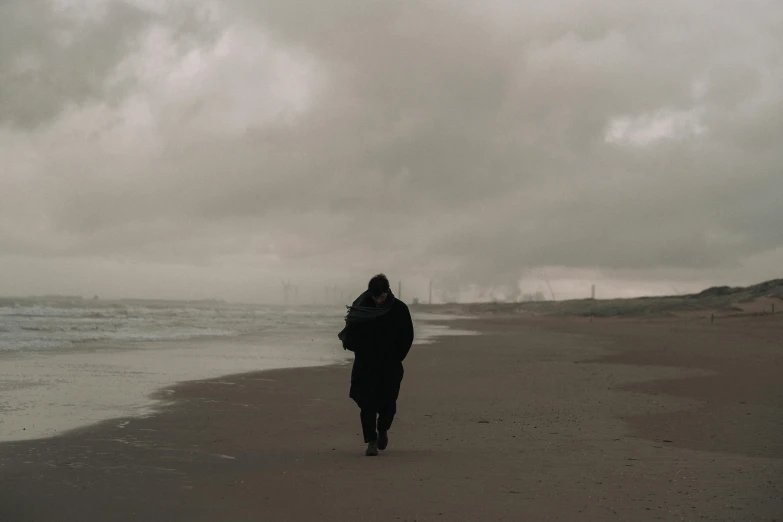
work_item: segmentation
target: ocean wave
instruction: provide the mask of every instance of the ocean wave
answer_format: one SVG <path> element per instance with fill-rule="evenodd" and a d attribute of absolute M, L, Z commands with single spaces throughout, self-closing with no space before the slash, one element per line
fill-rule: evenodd
<path fill-rule="evenodd" d="M 40 326 L 20 325 L 19 328 L 24 331 L 43 332 L 50 332 L 63 331 L 63 327 L 49 326 Z"/>
<path fill-rule="evenodd" d="M 68 348 L 84 344 L 92 344 L 102 342 L 127 342 L 132 343 L 159 342 L 214 337 L 229 337 L 237 335 L 237 331 L 204 328 L 197 331 L 144 332 L 97 332 L 93 335 L 83 335 L 71 337 L 47 338 L 22 338 L 6 339 L 0 338 L 0 351 L 37 350 L 48 350 L 62 348 Z"/>
<path fill-rule="evenodd" d="M 162 306 L 108 303 L 102 304 L 87 303 L 74 305 L 35 304 L 20 306 L 0 306 L 0 350 L 48 350 L 72 347 L 87 343 L 150 342 L 193 339 L 207 337 L 227 337 L 246 334 L 282 332 L 289 330 L 305 332 L 326 327 L 338 327 L 343 315 L 327 310 L 290 310 L 272 307 L 230 306 L 214 307 Z"/>
<path fill-rule="evenodd" d="M 15 339 L 13 340 L 0 340 L 0 352 L 33 351 L 37 351 L 59 349 L 71 347 L 74 344 L 69 341 L 65 340 L 35 339 Z"/>

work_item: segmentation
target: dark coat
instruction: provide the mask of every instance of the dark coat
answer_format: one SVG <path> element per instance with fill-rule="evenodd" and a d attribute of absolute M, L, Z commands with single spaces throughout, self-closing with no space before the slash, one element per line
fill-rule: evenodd
<path fill-rule="evenodd" d="M 377 408 L 396 401 L 404 373 L 402 362 L 406 357 L 412 345 L 414 334 L 413 324 L 409 310 L 405 303 L 391 296 L 394 301 L 389 311 L 381 316 L 364 322 L 350 323 L 347 327 L 343 346 L 354 353 L 355 357 L 351 378 L 350 397 L 362 408 Z"/>

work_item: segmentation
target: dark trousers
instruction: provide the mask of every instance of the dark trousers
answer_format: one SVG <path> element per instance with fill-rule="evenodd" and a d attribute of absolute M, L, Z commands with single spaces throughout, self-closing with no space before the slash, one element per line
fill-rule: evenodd
<path fill-rule="evenodd" d="M 392 424 L 396 411 L 396 401 L 380 407 L 374 408 L 362 408 L 360 414 L 363 435 L 365 443 L 377 441 L 378 435 L 378 431 L 383 432 L 388 431 Z"/>

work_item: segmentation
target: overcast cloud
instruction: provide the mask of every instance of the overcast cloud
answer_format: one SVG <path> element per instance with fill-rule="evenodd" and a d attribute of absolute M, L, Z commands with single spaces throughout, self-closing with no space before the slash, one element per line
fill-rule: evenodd
<path fill-rule="evenodd" d="M 778 0 L 671 0 L 443 1 L 125 0 L 4 0 L 0 7 L 0 294 L 63 293 L 265 301 L 280 299 L 280 278 L 296 281 L 320 299 L 324 285 L 360 285 L 377 270 L 406 281 L 406 297 L 425 296 L 428 278 L 436 278 L 437 299 L 511 294 L 544 289 L 548 278 L 558 298 L 586 295 L 594 281 L 604 295 L 683 292 L 711 284 L 745 284 L 780 276 L 783 258 L 783 4 Z"/>

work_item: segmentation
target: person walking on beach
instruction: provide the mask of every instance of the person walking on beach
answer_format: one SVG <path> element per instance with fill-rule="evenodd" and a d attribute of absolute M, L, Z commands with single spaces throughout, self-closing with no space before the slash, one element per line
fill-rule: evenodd
<path fill-rule="evenodd" d="M 412 346 L 415 332 L 408 306 L 392 294 L 387 277 L 379 273 L 369 281 L 367 290 L 358 297 L 348 309 L 345 328 L 338 334 L 344 348 L 353 352 L 355 356 L 351 377 L 350 396 L 360 408 L 360 416 L 364 442 L 368 444 L 366 456 L 376 456 L 388 446 L 388 433 L 396 412 L 396 404 L 404 371 L 402 363 Z"/>

